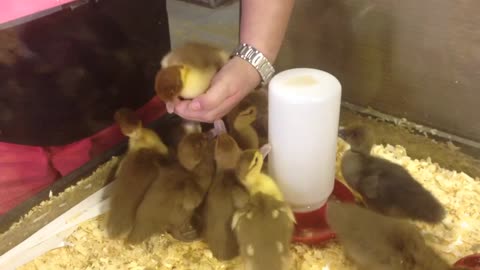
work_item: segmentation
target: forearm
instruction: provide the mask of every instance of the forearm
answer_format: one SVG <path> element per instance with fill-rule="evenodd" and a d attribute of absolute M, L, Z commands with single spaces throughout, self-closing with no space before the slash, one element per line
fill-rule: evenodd
<path fill-rule="evenodd" d="M 271 63 L 274 63 L 276 59 L 284 38 L 294 4 L 295 0 L 242 0 L 242 7 L 240 27 L 240 42 L 249 44 L 263 53 Z"/>

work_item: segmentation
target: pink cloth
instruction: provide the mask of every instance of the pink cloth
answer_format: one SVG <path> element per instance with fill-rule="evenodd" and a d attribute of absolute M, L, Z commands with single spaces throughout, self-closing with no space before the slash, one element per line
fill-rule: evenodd
<path fill-rule="evenodd" d="M 0 143 L 0 213 L 1 215 L 35 194 L 52 183 L 57 179 L 70 173 L 84 164 L 94 157 L 109 149 L 119 143 L 124 137 L 121 133 L 117 123 L 98 132 L 90 137 L 81 140 L 64 146 L 46 147 L 17 145 L 19 144 Z M 161 117 L 165 112 L 165 106 L 156 96 L 136 112 L 145 124 Z"/>
<path fill-rule="evenodd" d="M 73 0 L 0 0 L 0 24 L 12 21 L 16 19 L 31 15 L 43 11 L 62 5 L 68 3 L 75 1 Z"/>

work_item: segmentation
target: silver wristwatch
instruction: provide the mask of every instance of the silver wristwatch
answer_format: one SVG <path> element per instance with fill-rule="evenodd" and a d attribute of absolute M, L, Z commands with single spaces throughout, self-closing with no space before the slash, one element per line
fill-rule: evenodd
<path fill-rule="evenodd" d="M 238 46 L 233 52 L 232 56 L 237 56 L 247 61 L 257 70 L 260 75 L 262 79 L 262 84 L 266 86 L 273 76 L 275 72 L 274 68 L 267 58 L 259 51 L 253 47 L 247 44 L 243 43 Z"/>

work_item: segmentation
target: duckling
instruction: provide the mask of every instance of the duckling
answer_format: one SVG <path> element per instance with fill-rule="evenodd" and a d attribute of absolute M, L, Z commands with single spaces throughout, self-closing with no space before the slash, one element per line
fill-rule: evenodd
<path fill-rule="evenodd" d="M 176 154 L 179 143 L 185 135 L 192 133 L 199 133 L 203 131 L 201 123 L 193 121 L 186 120 L 179 117 L 177 117 L 170 121 L 164 121 L 167 123 L 161 123 L 161 124 L 158 130 L 159 135 L 168 147 L 172 157 L 176 157 Z"/>
<path fill-rule="evenodd" d="M 211 130 L 210 132 L 196 133 L 187 134 L 181 141 L 179 144 L 177 154 L 177 158 L 182 166 L 193 174 L 196 182 L 199 186 L 204 197 L 208 191 L 215 176 L 214 145 L 214 137 L 213 135 L 216 131 Z M 193 218 L 191 231 L 201 232 L 203 229 L 202 212 L 205 202 L 203 201 L 201 205 L 196 209 Z"/>
<path fill-rule="evenodd" d="M 373 134 L 366 127 L 354 125 L 339 131 L 339 136 L 346 141 L 350 145 L 350 149 L 344 155 L 342 159 L 341 170 L 344 177 L 349 186 L 357 192 L 362 195 L 364 201 L 368 207 L 385 215 L 400 217 L 404 217 L 423 221 L 429 223 L 437 223 L 443 220 L 445 215 L 445 211 L 443 207 L 435 197 L 410 175 L 409 172 L 399 165 L 393 163 L 381 158 L 371 156 L 370 152 L 374 142 Z"/>
<path fill-rule="evenodd" d="M 240 249 L 240 253 L 245 262 L 246 269 L 289 269 L 289 247 L 293 231 L 295 220 L 292 210 L 284 200 L 284 196 L 272 178 L 261 172 L 264 155 L 268 154 L 271 148 L 268 144 L 260 150 L 249 149 L 242 152 L 236 167 L 236 174 L 239 180 L 245 187 L 250 196 L 250 200 L 247 206 L 235 212 L 232 222 L 232 228 L 234 229 Z"/>
<path fill-rule="evenodd" d="M 257 117 L 257 107 L 252 105 L 246 107 L 242 106 L 238 106 L 227 115 L 227 120 L 229 125 L 229 129 L 232 135 L 238 143 L 241 149 L 255 149 L 259 148 L 259 137 L 257 132 L 252 125 L 256 121 Z"/>
<path fill-rule="evenodd" d="M 248 205 L 235 213 L 232 224 L 240 249 L 240 254 L 244 261 L 245 269 L 252 270 L 275 269 L 285 270 L 290 269 L 290 245 L 293 234 L 294 224 L 294 220 L 290 208 L 286 203 L 264 193 L 256 193 L 250 199 Z"/>
<path fill-rule="evenodd" d="M 327 221 L 329 225 L 336 234 L 339 241 L 344 247 L 347 257 L 355 263 L 360 270 L 382 270 L 386 269 L 393 270 L 443 270 L 452 269 L 446 261 L 441 257 L 430 247 L 426 243 L 422 235 L 414 225 L 405 220 L 395 218 L 382 215 L 356 205 L 348 203 L 329 202 L 327 206 Z"/>
<path fill-rule="evenodd" d="M 258 193 L 263 193 L 273 197 L 275 200 L 284 201 L 284 197 L 283 194 L 273 179 L 268 175 L 262 172 L 264 157 L 262 151 L 266 153 L 270 151 L 271 147 L 268 143 L 259 150 L 255 149 L 248 149 L 243 151 L 236 166 L 236 174 L 238 178 L 248 191 L 251 197 Z"/>
<path fill-rule="evenodd" d="M 137 209 L 143 199 L 144 195 L 151 184 L 157 178 L 159 173 L 157 160 L 167 157 L 168 153 L 167 147 L 153 130 L 142 127 L 142 123 L 132 110 L 124 108 L 117 111 L 114 116 L 115 121 L 119 124 L 121 130 L 124 135 L 128 136 L 129 140 L 127 152 L 120 162 L 115 174 L 116 181 L 114 182 L 113 187 L 110 204 L 111 209 L 107 216 L 106 228 L 110 237 L 114 238 L 123 237 L 129 233 L 133 226 Z"/>
<path fill-rule="evenodd" d="M 238 181 L 234 171 L 237 162 L 241 153 L 241 151 L 235 140 L 222 129 L 224 132 L 218 135 L 215 141 L 215 150 L 214 155 L 217 167 L 216 175 L 206 197 L 204 209 L 204 230 L 203 234 L 205 241 L 216 258 L 220 260 L 229 260 L 239 255 L 237 239 L 231 227 L 233 215 L 235 211 L 244 207 L 247 203 L 249 198 L 248 194 Z M 223 127 L 223 122 L 219 124 Z"/>
<path fill-rule="evenodd" d="M 161 61 L 161 67 L 164 68 L 171 66 L 177 65 L 181 65 L 186 63 L 194 66 L 201 67 L 215 66 L 221 68 L 229 59 L 229 54 L 224 50 L 214 45 L 203 42 L 187 41 L 183 45 L 176 48 L 171 51 L 164 56 Z"/>
<path fill-rule="evenodd" d="M 256 89 L 247 95 L 227 116 L 228 121 L 233 123 L 233 121 L 240 112 L 245 111 L 248 107 L 253 106 L 257 109 L 256 118 L 251 125 L 256 132 L 259 139 L 259 145 L 265 145 L 268 141 L 268 93 L 266 88 L 260 88 Z M 229 128 L 233 129 L 232 125 L 229 122 Z"/>
<path fill-rule="evenodd" d="M 192 241 L 198 238 L 198 229 L 194 227 L 196 210 L 201 206 L 206 192 L 211 181 L 213 170 L 213 157 L 209 157 L 207 135 L 201 132 L 200 125 L 183 120 L 180 126 L 182 130 L 177 133 L 184 135 L 178 143 L 175 161 L 171 155 L 169 160 L 159 160 L 161 174 L 152 185 L 139 208 L 135 226 L 128 239 L 130 243 L 139 243 L 156 233 L 169 233 L 178 240 L 185 241 Z"/>
<path fill-rule="evenodd" d="M 204 192 L 196 182 L 195 176 L 186 170 L 177 162 L 166 160 L 162 161 L 160 167 L 160 175 L 152 184 L 145 196 L 137 211 L 135 223 L 131 232 L 127 240 L 128 243 L 135 244 L 142 242 L 154 234 L 169 233 L 178 240 L 187 242 L 195 240 L 199 237 L 197 231 L 193 230 L 191 222 L 195 209 L 199 207 L 204 197 Z"/>
<path fill-rule="evenodd" d="M 177 153 L 177 157 L 180 164 L 186 169 L 194 174 L 198 183 L 203 191 L 207 192 L 212 182 L 215 171 L 214 148 L 214 142 L 210 133 L 206 132 L 194 132 L 186 135 L 179 143 Z"/>
<path fill-rule="evenodd" d="M 166 102 L 168 112 L 173 113 L 173 104 L 181 98 L 188 99 L 192 99 L 205 92 L 208 88 L 212 79 L 219 69 L 225 65 L 230 56 L 223 50 L 209 44 L 194 42 L 188 42 L 182 46 L 173 50 L 163 57 L 161 62 L 162 68 L 156 75 L 155 82 L 155 91 L 162 101 Z"/>

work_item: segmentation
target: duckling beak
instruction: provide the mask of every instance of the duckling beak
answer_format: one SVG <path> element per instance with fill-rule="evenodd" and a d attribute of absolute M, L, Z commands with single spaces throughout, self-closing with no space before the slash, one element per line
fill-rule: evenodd
<path fill-rule="evenodd" d="M 268 144 L 263 145 L 259 150 L 263 157 L 264 160 L 268 155 L 271 152 L 272 148 L 271 144 L 266 143 Z"/>

